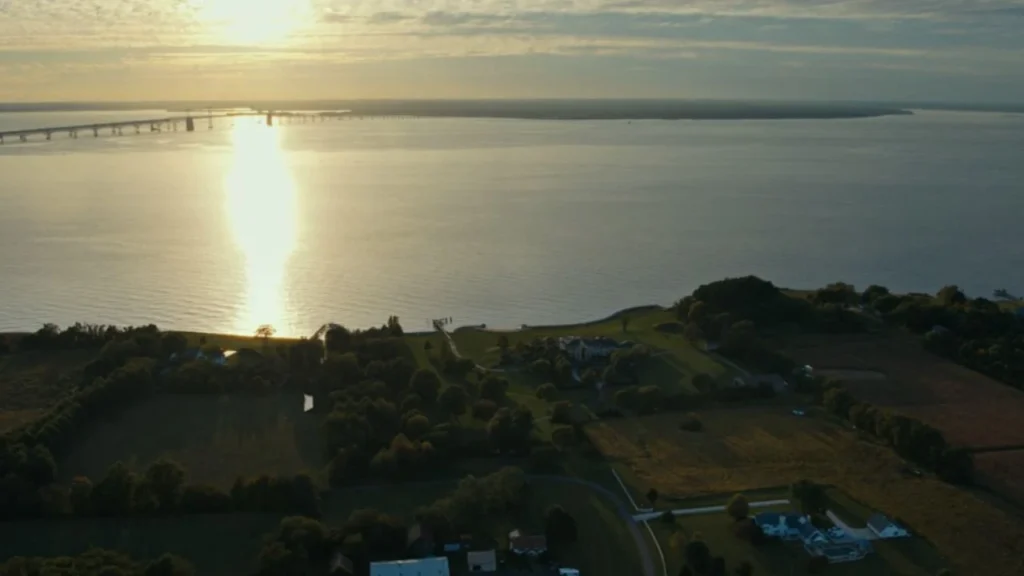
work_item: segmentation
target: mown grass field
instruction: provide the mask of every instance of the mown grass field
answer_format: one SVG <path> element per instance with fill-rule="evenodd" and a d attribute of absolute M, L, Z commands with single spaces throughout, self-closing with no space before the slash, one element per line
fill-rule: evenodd
<path fill-rule="evenodd" d="M 496 332 L 471 327 L 457 329 L 453 334 L 453 338 L 460 352 L 483 366 L 495 366 L 500 355 L 497 345 L 499 337 L 504 335 L 513 347 L 520 341 L 528 342 L 539 338 L 571 336 L 595 337 L 605 336 L 622 341 L 628 340 L 650 346 L 656 357 L 649 365 L 647 374 L 641 374 L 641 383 L 661 386 L 668 392 L 693 391 L 689 384 L 693 376 L 699 373 L 705 373 L 721 380 L 729 376 L 730 370 L 696 348 L 680 335 L 662 333 L 654 329 L 656 325 L 677 320 L 672 312 L 658 308 L 646 308 L 619 314 L 603 321 L 575 325 L 529 328 L 521 330 Z M 621 320 L 623 315 L 629 318 L 628 328 L 624 333 Z"/>
<path fill-rule="evenodd" d="M 72 391 L 78 383 L 81 369 L 93 358 L 95 351 L 82 350 L 55 352 L 26 352 L 0 356 L 0 432 L 31 422 L 62 397 Z"/>
<path fill-rule="evenodd" d="M 986 502 L 982 497 L 932 478 L 907 478 L 900 472 L 905 465 L 890 450 L 859 439 L 852 431 L 841 428 L 823 417 L 798 418 L 781 408 L 723 409 L 698 411 L 705 430 L 699 433 L 681 432 L 676 427 L 679 415 L 662 415 L 642 418 L 604 421 L 586 426 L 588 435 L 601 452 L 616 466 L 628 472 L 623 478 L 641 493 L 654 486 L 664 497 L 684 497 L 718 493 L 730 493 L 788 484 L 803 479 L 834 485 L 857 501 L 900 520 L 948 556 L 953 565 L 964 572 L 1011 576 L 1020 573 L 1024 541 L 1024 521 Z M 973 530 L 969 526 L 983 526 L 985 530 Z"/>
<path fill-rule="evenodd" d="M 302 395 L 232 396 L 169 395 L 150 399 L 127 410 L 118 419 L 98 423 L 79 439 L 72 454 L 58 465 L 62 482 L 78 475 L 88 476 L 95 481 L 103 476 L 110 465 L 120 460 L 140 472 L 159 457 L 167 457 L 179 462 L 187 469 L 190 481 L 229 488 L 238 476 L 289 474 L 306 471 L 318 474 L 324 465 L 318 428 L 320 415 L 303 413 Z"/>

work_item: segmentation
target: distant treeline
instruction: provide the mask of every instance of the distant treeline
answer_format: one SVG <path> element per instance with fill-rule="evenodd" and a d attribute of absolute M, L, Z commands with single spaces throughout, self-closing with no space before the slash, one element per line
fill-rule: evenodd
<path fill-rule="evenodd" d="M 600 100 L 537 99 L 533 100 L 398 100 L 237 102 L 233 101 L 176 103 L 172 102 L 106 103 L 25 103 L 0 105 L 0 112 L 25 112 L 159 109 L 163 110 L 248 108 L 284 110 L 346 110 L 355 115 L 407 115 L 455 118 L 495 118 L 569 120 L 714 119 L 813 119 L 869 117 L 910 113 L 903 106 L 866 103 L 849 103 L 683 100 L 619 99 Z"/>

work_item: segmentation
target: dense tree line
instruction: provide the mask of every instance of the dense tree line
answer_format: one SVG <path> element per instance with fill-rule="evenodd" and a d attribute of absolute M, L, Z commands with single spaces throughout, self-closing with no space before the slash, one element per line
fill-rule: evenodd
<path fill-rule="evenodd" d="M 1013 312 L 1003 309 L 995 302 L 982 298 L 970 299 L 955 286 L 946 286 L 934 296 L 912 294 L 900 296 L 890 294 L 885 288 L 875 286 L 863 294 L 864 303 L 879 314 L 886 322 L 902 326 L 924 337 L 924 346 L 932 352 L 1015 387 L 1024 389 L 1024 321 Z"/>
<path fill-rule="evenodd" d="M 34 333 L 26 335 L 19 340 L 18 349 L 23 351 L 38 350 L 48 351 L 99 348 L 108 343 L 113 341 L 137 338 L 142 339 L 156 339 L 159 343 L 160 331 L 155 325 L 119 327 L 111 325 L 98 325 L 77 323 L 62 330 L 58 325 L 48 323 Z"/>
<path fill-rule="evenodd" d="M 731 278 L 700 286 L 693 294 L 680 300 L 674 307 L 678 321 L 683 324 L 682 333 L 691 340 L 707 340 L 724 343 L 737 328 L 742 332 L 745 321 L 767 330 L 784 329 L 796 329 L 814 332 L 855 332 L 864 330 L 864 320 L 849 307 L 856 303 L 847 296 L 847 291 L 853 288 L 843 284 L 835 284 L 817 292 L 807 299 L 790 297 L 769 282 L 753 276 Z M 732 336 L 744 336 L 740 333 Z"/>
<path fill-rule="evenodd" d="M 330 528 L 313 519 L 304 517 L 290 517 L 282 520 L 276 533 L 266 540 L 259 556 L 259 572 L 261 576 L 325 575 L 330 572 L 332 559 L 340 552 L 353 563 L 357 573 L 365 573 L 371 562 L 403 559 L 407 557 L 408 535 L 409 526 L 397 518 L 371 509 L 356 510 L 340 527 Z M 524 475 L 520 469 L 508 468 L 482 478 L 466 477 L 452 493 L 417 511 L 415 520 L 438 541 L 457 539 L 462 533 L 488 530 L 493 527 L 495 519 L 522 506 L 528 496 Z"/>
<path fill-rule="evenodd" d="M 886 442 L 901 456 L 921 466 L 934 471 L 944 480 L 954 483 L 969 484 L 973 479 L 973 457 L 967 449 L 950 446 L 941 431 L 919 420 L 888 409 L 878 408 L 870 404 L 859 402 L 843 388 L 835 386 L 824 389 L 821 396 L 823 406 L 832 413 L 847 420 L 860 430 L 869 433 Z"/>
<path fill-rule="evenodd" d="M 0 574 L 14 576 L 52 576 L 63 575 L 86 576 L 191 576 L 196 572 L 190 563 L 177 556 L 166 554 L 147 564 L 138 562 L 120 552 L 98 549 L 92 549 L 77 556 L 50 557 L 46 558 L 32 557 L 15 557 L 0 564 Z"/>

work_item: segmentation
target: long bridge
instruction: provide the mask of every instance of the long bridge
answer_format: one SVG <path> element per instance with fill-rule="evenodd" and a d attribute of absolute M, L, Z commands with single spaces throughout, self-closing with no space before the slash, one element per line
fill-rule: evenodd
<path fill-rule="evenodd" d="M 410 116 L 388 115 L 353 115 L 347 111 L 338 112 L 235 111 L 217 114 L 173 116 L 152 119 L 132 120 L 63 126 L 35 128 L 7 131 L 0 131 L 0 145 L 8 140 L 16 138 L 21 142 L 27 142 L 31 136 L 41 136 L 50 141 L 54 134 L 66 134 L 68 138 L 77 139 L 80 132 L 97 137 L 108 132 L 112 135 L 123 135 L 125 130 L 139 134 L 147 130 L 151 132 L 176 131 L 180 128 L 187 132 L 195 131 L 197 122 L 206 121 L 208 129 L 213 129 L 213 119 L 219 119 L 241 117 L 263 117 L 267 126 L 273 126 L 275 122 L 282 123 L 299 123 L 322 122 L 330 120 L 346 120 L 412 118 Z"/>

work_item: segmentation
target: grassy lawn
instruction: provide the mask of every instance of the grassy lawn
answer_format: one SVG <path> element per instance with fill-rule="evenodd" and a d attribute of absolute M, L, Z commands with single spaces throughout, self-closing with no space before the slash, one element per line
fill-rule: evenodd
<path fill-rule="evenodd" d="M 703 352 L 697 349 L 681 336 L 659 332 L 654 327 L 662 323 L 676 321 L 672 311 L 657 309 L 646 309 L 628 314 L 630 321 L 627 331 L 623 333 L 620 315 L 600 322 L 566 326 L 529 328 L 515 331 L 495 332 L 473 328 L 460 328 L 453 333 L 453 338 L 461 353 L 486 366 L 496 366 L 500 355 L 497 346 L 498 338 L 502 335 L 507 337 L 511 347 L 521 340 L 527 342 L 538 338 L 572 336 L 605 336 L 620 340 L 629 340 L 650 346 L 655 355 L 655 359 L 641 376 L 641 383 L 662 386 L 668 393 L 679 391 L 693 391 L 689 384 L 693 376 L 699 373 L 706 373 L 718 379 L 728 379 L 732 371 Z"/>
<path fill-rule="evenodd" d="M 594 492 L 582 486 L 539 480 L 530 482 L 532 489 L 531 501 L 526 510 L 519 511 L 519 522 L 514 521 L 502 527 L 499 542 L 506 543 L 508 529 L 515 527 L 534 533 L 543 533 L 543 522 L 545 511 L 553 505 L 560 505 L 575 518 L 578 530 L 577 542 L 565 550 L 555 554 L 555 558 L 559 563 L 576 568 L 588 576 L 615 576 L 640 574 L 641 561 L 636 545 L 625 522 L 619 517 L 613 504 Z"/>
<path fill-rule="evenodd" d="M 585 428 L 593 442 L 618 471 L 635 495 L 653 487 L 660 492 L 659 508 L 678 497 L 671 507 L 685 506 L 691 497 L 756 490 L 763 487 L 786 485 L 804 478 L 835 486 L 840 492 L 832 499 L 840 517 L 850 517 L 852 526 L 863 526 L 867 516 L 876 509 L 901 522 L 921 538 L 880 543 L 879 554 L 896 574 L 930 574 L 943 562 L 936 550 L 947 556 L 956 571 L 967 573 L 1013 574 L 1020 568 L 1019 550 L 1024 543 L 1024 522 L 972 493 L 930 477 L 906 478 L 901 472 L 905 464 L 888 449 L 858 439 L 852 432 L 819 417 L 794 418 L 784 407 L 723 409 L 696 411 L 704 424 L 704 432 L 688 433 L 675 429 L 676 414 L 632 419 L 602 420 Z M 966 530 L 965 526 L 987 526 L 983 533 Z"/>
<path fill-rule="evenodd" d="M 190 516 L 178 518 L 87 519 L 45 520 L 0 523 L 0 559 L 5 560 L 14 556 L 53 556 L 79 554 L 94 546 L 125 552 L 138 559 L 153 559 L 168 551 L 183 556 L 194 564 L 199 574 L 213 576 L 254 573 L 264 534 L 275 531 L 279 521 L 276 515 L 250 514 Z"/>
<path fill-rule="evenodd" d="M 57 466 L 64 482 L 77 475 L 85 475 L 96 481 L 103 476 L 110 465 L 121 460 L 139 472 L 159 457 L 166 456 L 186 466 L 190 481 L 229 488 L 237 477 L 264 474 L 288 474 L 307 471 L 317 474 L 324 465 L 318 431 L 319 415 L 302 413 L 302 395 L 242 396 L 214 396 L 172 395 L 152 398 L 130 409 L 115 420 L 98 423 L 79 439 L 72 454 Z"/>
<path fill-rule="evenodd" d="M 48 352 L 32 351 L 0 356 L 0 433 L 32 421 L 77 385 L 81 369 L 95 357 L 96 350 L 72 350 L 70 351 Z"/>

